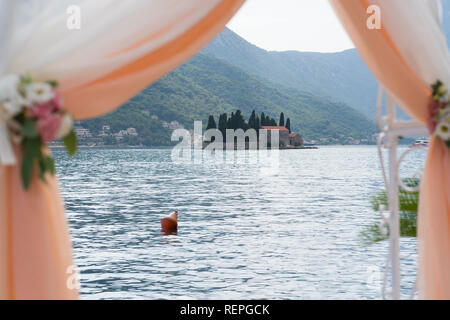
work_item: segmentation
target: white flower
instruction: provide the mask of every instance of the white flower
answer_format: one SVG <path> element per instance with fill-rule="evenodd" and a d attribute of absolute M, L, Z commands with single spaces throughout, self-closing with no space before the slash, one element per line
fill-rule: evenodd
<path fill-rule="evenodd" d="M 26 98 L 32 103 L 38 104 L 42 104 L 49 101 L 54 98 L 55 95 L 52 88 L 50 84 L 42 82 L 35 82 L 37 83 L 32 83 L 26 86 L 25 89 Z"/>
<path fill-rule="evenodd" d="M 23 92 L 20 91 L 20 77 L 16 75 L 8 75 L 0 78 L 0 102 L 9 102 L 17 106 L 26 107 L 31 106 L 32 103 L 25 97 L 23 96 Z"/>
<path fill-rule="evenodd" d="M 444 122 L 440 122 L 437 126 L 435 133 L 438 137 L 445 141 L 449 141 L 450 139 L 450 124 Z"/>
<path fill-rule="evenodd" d="M 9 101 L 15 97 L 15 96 L 20 95 L 18 91 L 18 87 L 20 79 L 19 76 L 15 75 L 5 75 L 7 76 L 0 77 L 0 101 Z"/>
<path fill-rule="evenodd" d="M 15 103 L 9 102 L 0 102 L 0 118 L 4 120 L 9 120 L 13 118 L 21 112 L 22 112 L 23 107 L 20 105 Z"/>
<path fill-rule="evenodd" d="M 59 129 L 56 135 L 56 139 L 60 139 L 64 138 L 69 135 L 73 127 L 73 121 L 71 116 L 67 113 L 63 115 Z"/>
<path fill-rule="evenodd" d="M 22 111 L 23 107 L 23 98 L 18 90 L 20 78 L 16 75 L 8 75 L 0 78 L 0 118 L 7 120 L 11 119 Z"/>

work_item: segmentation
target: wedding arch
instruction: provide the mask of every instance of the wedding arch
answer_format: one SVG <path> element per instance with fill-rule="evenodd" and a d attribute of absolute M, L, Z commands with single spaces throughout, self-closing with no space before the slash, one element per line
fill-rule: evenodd
<path fill-rule="evenodd" d="M 64 100 L 64 109 L 78 120 L 98 116 L 116 108 L 154 81 L 191 57 L 218 34 L 245 0 L 114 0 L 78 1 L 78 10 L 83 14 L 79 28 L 67 28 L 67 8 L 77 2 L 72 0 L 39 0 L 27 2 L 2 0 L 0 4 L 0 104 L 6 111 L 10 101 L 2 99 L 12 75 L 23 75 L 29 72 L 39 81 L 57 80 L 59 86 L 57 92 Z M 405 8 L 405 0 L 329 0 L 353 41 L 363 59 L 372 71 L 387 94 L 388 115 L 383 132 L 390 149 L 390 176 L 387 182 L 390 196 L 390 253 L 392 272 L 393 298 L 400 298 L 399 234 L 397 190 L 399 182 L 396 143 L 398 136 L 421 134 L 434 118 L 434 113 L 429 110 L 432 94 L 431 85 L 439 80 L 446 85 L 450 85 L 450 57 L 440 23 L 440 0 L 410 0 Z M 21 161 L 24 157 L 24 150 L 7 128 L 5 119 L 0 111 L 0 299 L 76 299 L 79 292 L 66 284 L 73 264 L 69 233 L 56 178 L 49 174 L 45 175 L 46 184 L 37 178 L 39 172 L 34 172 L 28 190 L 23 187 Z M 450 150 L 442 139 L 432 136 L 421 186 L 419 216 L 419 293 L 421 298 L 450 299 Z M 381 14 L 381 28 L 367 28 L 368 8 L 372 5 L 379 6 Z M 396 103 L 417 122 L 405 123 L 394 120 Z M 26 77 L 20 80 L 27 85 L 33 82 Z M 49 91 L 49 98 L 57 94 Z M 45 88 L 37 83 L 35 88 Z"/>

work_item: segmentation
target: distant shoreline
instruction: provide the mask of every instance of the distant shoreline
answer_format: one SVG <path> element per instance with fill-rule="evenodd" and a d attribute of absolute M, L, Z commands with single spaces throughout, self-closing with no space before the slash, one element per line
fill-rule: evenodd
<path fill-rule="evenodd" d="M 170 149 L 175 146 L 88 146 L 82 145 L 77 147 L 80 149 L 96 149 L 119 150 L 136 150 L 157 149 Z M 370 146 L 375 147 L 377 146 L 373 144 L 350 145 L 338 144 L 329 145 L 307 146 L 303 147 L 291 148 L 281 148 L 277 150 L 316 150 L 321 148 L 334 147 L 366 147 Z M 50 146 L 50 148 L 55 150 L 64 149 L 64 146 L 60 145 Z M 409 146 L 405 144 L 399 146 Z"/>

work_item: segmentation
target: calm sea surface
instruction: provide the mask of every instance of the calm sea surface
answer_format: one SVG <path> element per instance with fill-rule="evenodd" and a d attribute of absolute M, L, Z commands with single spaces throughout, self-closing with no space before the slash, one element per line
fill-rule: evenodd
<path fill-rule="evenodd" d="M 383 187 L 376 147 L 324 147 L 317 150 L 279 151 L 279 163 L 268 165 L 267 158 L 256 152 L 227 153 L 227 162 L 209 158 L 194 162 L 172 162 L 170 149 L 136 150 L 83 149 L 72 160 L 61 150 L 54 151 L 71 229 L 75 259 L 81 273 L 82 299 L 374 299 L 381 298 L 380 287 L 387 251 L 387 241 L 367 246 L 361 243 L 360 234 L 364 227 L 379 222 L 378 214 L 372 211 L 369 201 L 371 195 Z M 402 257 L 402 284 L 404 297 L 408 297 L 415 280 L 416 268 L 416 239 L 404 238 L 401 243 Z M 174 210 L 179 209 L 179 230 L 177 235 L 161 235 L 160 218 Z M 403 176 L 409 176 L 423 165 L 424 153 L 419 152 L 409 155 L 402 170 Z"/>

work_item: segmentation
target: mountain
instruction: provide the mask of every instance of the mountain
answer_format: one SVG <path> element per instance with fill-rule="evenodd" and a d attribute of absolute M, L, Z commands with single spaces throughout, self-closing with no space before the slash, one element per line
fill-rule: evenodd
<path fill-rule="evenodd" d="M 372 122 L 365 119 L 360 113 L 372 120 L 375 119 L 375 103 L 377 88 L 376 81 L 355 50 L 348 50 L 336 53 L 318 53 L 289 51 L 283 52 L 267 51 L 251 44 L 226 27 L 205 49 L 193 59 L 164 77 L 114 112 L 101 118 L 86 121 L 82 124 L 94 132 L 100 131 L 103 124 L 110 124 L 113 131 L 134 127 L 142 134 L 138 142 L 149 146 L 160 145 L 169 145 L 171 130 L 162 124 L 176 120 L 187 128 L 192 128 L 194 119 L 206 121 L 209 114 L 217 115 L 222 112 L 230 112 L 240 108 L 247 117 L 253 109 L 259 112 L 265 112 L 275 119 L 282 110 L 292 120 L 293 128 L 309 139 L 337 137 L 347 137 L 362 138 L 376 131 Z M 450 0 L 443 0 L 444 30 L 450 44 Z"/>
<path fill-rule="evenodd" d="M 333 53 L 324 53 L 289 51 L 280 52 L 264 50 L 250 43 L 226 27 L 207 47 L 203 49 L 202 53 L 224 60 L 231 64 L 239 67 L 248 72 L 302 91 L 308 91 L 315 95 L 346 103 L 371 119 L 375 120 L 376 109 L 375 105 L 378 85 L 375 78 L 354 49 Z M 443 30 L 450 45 L 450 0 L 443 0 Z"/>
<path fill-rule="evenodd" d="M 347 137 L 358 139 L 367 138 L 376 131 L 374 124 L 346 104 L 332 101 L 315 95 L 279 84 L 249 73 L 222 60 L 203 54 L 199 54 L 188 62 L 167 75 L 132 99 L 122 107 L 111 114 L 101 118 L 84 122 L 84 126 L 94 131 L 99 130 L 103 123 L 112 124 L 112 130 L 120 129 L 117 123 L 123 128 L 136 127 L 135 123 L 140 123 L 148 119 L 153 125 L 156 120 L 151 119 L 151 115 L 157 115 L 159 120 L 169 122 L 176 120 L 185 127 L 191 129 L 195 120 L 203 120 L 204 126 L 209 115 L 217 116 L 221 113 L 226 112 L 230 114 L 239 108 L 247 119 L 253 110 L 264 112 L 277 120 L 281 111 L 291 119 L 292 129 L 302 134 L 307 140 L 323 138 L 332 138 L 342 141 Z M 157 141 L 147 141 L 146 145 L 154 145 L 164 134 L 160 133 Z M 126 118 L 126 114 L 130 114 L 130 122 Z"/>
<path fill-rule="evenodd" d="M 319 53 L 288 51 L 284 52 L 268 51 L 253 45 L 226 27 L 217 37 L 194 58 L 167 75 L 132 99 L 121 108 L 110 114 L 103 117 L 82 122 L 84 126 L 95 132 L 100 131 L 103 124 L 109 124 L 114 132 L 134 126 L 140 134 L 139 141 L 133 141 L 150 146 L 171 144 L 170 139 L 171 132 L 166 123 L 176 120 L 188 129 L 192 128 L 194 120 L 203 120 L 204 124 L 210 113 L 216 116 L 223 112 L 230 112 L 240 109 L 247 118 L 253 109 L 276 118 L 281 111 L 291 118 L 293 129 L 301 133 L 306 139 L 329 138 L 341 139 L 345 137 L 364 138 L 376 131 L 372 121 L 365 118 L 375 119 L 375 103 L 377 88 L 376 81 L 355 50 L 348 50 L 336 53 Z M 444 31 L 450 44 L 450 0 L 443 2 Z"/>
<path fill-rule="evenodd" d="M 288 51 L 283 52 L 267 51 L 251 44 L 226 27 L 201 53 L 222 59 L 233 65 L 237 66 L 248 72 L 299 90 L 308 91 L 315 95 L 334 100 L 342 101 L 374 120 L 377 88 L 377 82 L 354 49 L 336 53 L 323 53 Z"/>

